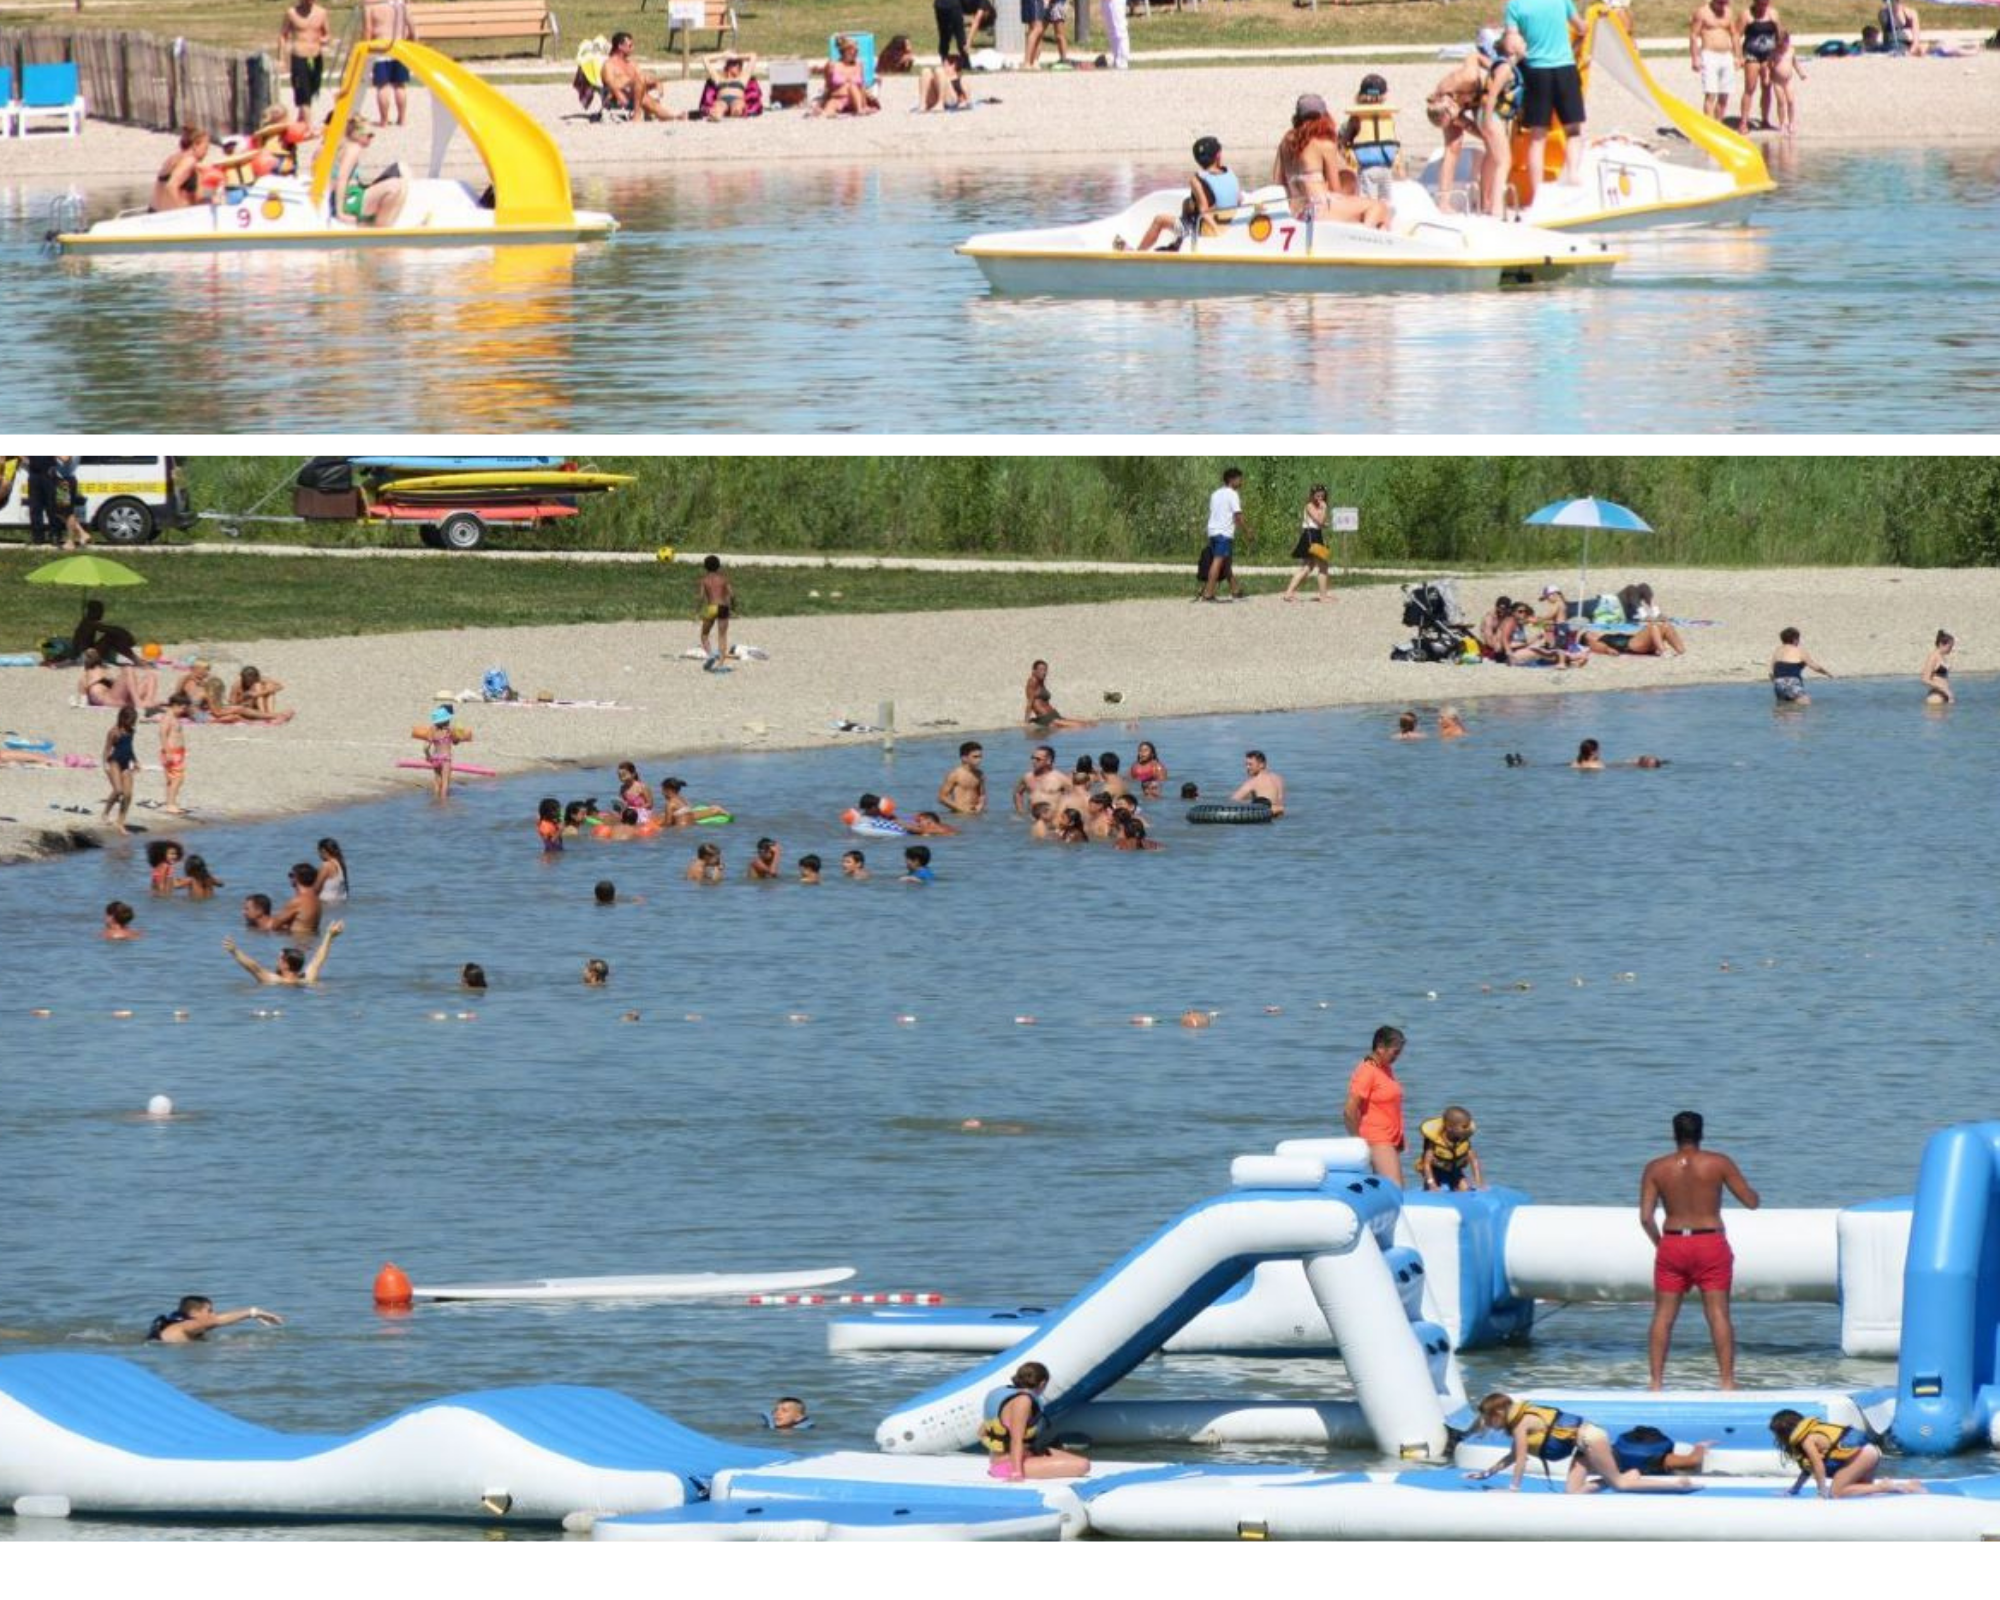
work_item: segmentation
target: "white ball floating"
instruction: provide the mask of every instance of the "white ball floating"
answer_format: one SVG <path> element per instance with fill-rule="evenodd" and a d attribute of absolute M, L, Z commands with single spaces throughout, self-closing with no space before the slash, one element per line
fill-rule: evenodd
<path fill-rule="evenodd" d="M 164 1094 L 156 1094 L 149 1099 L 146 1109 L 146 1114 L 151 1117 L 162 1118 L 171 1116 L 174 1111 L 174 1103 L 170 1097 Z"/>
<path fill-rule="evenodd" d="M 1131 1025 L 1137 1027 L 1150 1027 L 1155 1025 L 1156 1018 L 1148 1014 L 1136 1014 L 1130 1018 Z"/>
<path fill-rule="evenodd" d="M 787 1013 L 786 1019 L 788 1023 L 797 1024 L 804 1024 L 810 1021 L 809 1014 L 801 1012 Z"/>
<path fill-rule="evenodd" d="M 1037 1022 L 1036 1016 L 1029 1015 L 1016 1015 L 1013 1020 L 1016 1026 L 1034 1026 Z"/>

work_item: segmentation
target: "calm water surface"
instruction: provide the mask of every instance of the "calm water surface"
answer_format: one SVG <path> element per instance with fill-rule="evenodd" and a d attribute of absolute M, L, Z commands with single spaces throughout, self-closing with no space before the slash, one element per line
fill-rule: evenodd
<path fill-rule="evenodd" d="M 583 182 L 580 201 L 620 215 L 625 231 L 608 247 L 50 261 L 39 249 L 55 190 L 0 187 L 0 290 L 21 343 L 65 357 L 0 397 L 0 426 L 92 431 L 1002 432 L 1963 432 L 2000 426 L 2000 385 L 1989 353 L 2000 344 L 2000 148 L 1789 154 L 1771 147 L 1779 189 L 1750 227 L 1631 237 L 1630 258 L 1609 286 L 1529 293 L 1385 297 L 1310 296 L 1119 302 L 995 298 L 954 246 L 976 232 L 1100 216 L 1184 175 L 1172 161 L 1063 165 L 729 167 Z M 145 197 L 94 192 L 93 214 Z"/>
<path fill-rule="evenodd" d="M 616 1386 L 696 1427 L 747 1440 L 774 1394 L 806 1394 L 820 1420 L 814 1447 L 865 1446 L 884 1412 L 963 1363 L 947 1356 L 829 1357 L 822 1310 L 718 1306 L 429 1307 L 397 1321 L 373 1313 L 368 1284 L 385 1258 L 428 1280 L 854 1263 L 864 1289 L 937 1290 L 964 1304 L 1060 1299 L 1173 1214 L 1225 1186 L 1230 1156 L 1335 1127 L 1346 1073 L 1382 1020 L 1405 1026 L 1412 1113 L 1468 1102 L 1490 1175 L 1551 1203 L 1627 1203 L 1674 1110 L 1694 1104 L 1773 1205 L 1828 1206 L 1909 1190 L 1924 1137 L 1946 1121 L 2000 1115 L 1991 1062 L 2000 772 L 1992 684 L 1968 679 L 1964 708 L 1928 716 L 1907 684 L 1828 684 L 1808 713 L 1775 716 L 1762 686 L 1480 704 L 1465 743 L 1392 744 L 1388 712 L 1356 711 L 1146 723 L 1175 776 L 1221 789 L 1254 743 L 1292 782 L 1294 815 L 1272 829 L 1193 829 L 1156 804 L 1164 851 L 1143 856 L 1032 845 L 1002 816 L 937 845 L 939 884 L 745 885 L 739 875 L 758 832 L 831 860 L 850 842 L 831 818 L 865 786 L 919 803 L 949 762 L 948 744 L 677 761 L 696 791 L 734 804 L 725 888 L 680 882 L 685 842 L 581 846 L 545 866 L 530 829 L 537 797 L 612 792 L 608 772 L 466 790 L 443 816 L 419 798 L 198 836 L 228 891 L 212 904 L 152 903 L 136 849 L 2 872 L 1 1202 L 11 1219 L 3 1348 L 114 1351 L 267 1425 L 346 1430 L 425 1398 L 488 1384 L 564 1381 Z M 356 886 L 323 993 L 257 991 L 219 949 L 243 891 L 273 888 L 323 831 L 343 839 Z M 1470 1357 L 1471 1382 L 1643 1382 L 1643 1308 L 1546 1308 L 1533 1346 Z M 1740 1309 L 1749 1382 L 1889 1382 L 1889 1366 L 1841 1359 L 1834 1308 Z M 1337 1394 L 1338 1365 L 1186 1358 L 1142 1368 L 1128 1392 L 1181 1397 Z M 173 1351 L 136 1342 L 149 1316 L 189 1291 L 283 1310 L 290 1323 Z M 1663 753 L 1666 770 L 1573 774 L 1562 765 L 1586 735 L 1616 758 Z M 100 943 L 99 908 L 115 895 L 139 904 L 143 943 Z M 1222 1011 L 1212 1031 L 1129 1025 L 1194 1004 Z M 1112 726 L 1060 740 L 1064 760 L 1140 736 Z M 1025 744 L 992 736 L 988 761 L 1004 787 L 1025 762 Z M 1694 1317 L 1676 1376 L 1700 1384 L 1710 1371 Z M 464 960 L 484 963 L 493 991 L 473 1006 L 454 984 Z M 163 1091 L 186 1116 L 151 1124 L 133 1114 Z M 578 983 L 588 955 L 613 964 L 606 992 Z M 594 907 L 598 876 L 645 903 Z M 1013 1136 L 964 1132 L 970 1117 L 1026 1124 Z M 1411 687 L 1449 693 L 1443 668 Z"/>

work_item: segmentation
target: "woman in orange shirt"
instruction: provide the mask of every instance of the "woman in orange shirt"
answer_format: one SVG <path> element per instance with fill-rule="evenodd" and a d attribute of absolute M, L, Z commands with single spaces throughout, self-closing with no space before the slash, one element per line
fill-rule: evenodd
<path fill-rule="evenodd" d="M 1405 1145 L 1403 1107 L 1404 1089 L 1393 1070 L 1405 1044 L 1405 1035 L 1396 1027 L 1384 1026 L 1376 1030 L 1370 1052 L 1357 1065 L 1351 1077 L 1343 1118 L 1348 1133 L 1367 1141 L 1372 1171 L 1400 1185 L 1403 1181 L 1401 1155 Z"/>

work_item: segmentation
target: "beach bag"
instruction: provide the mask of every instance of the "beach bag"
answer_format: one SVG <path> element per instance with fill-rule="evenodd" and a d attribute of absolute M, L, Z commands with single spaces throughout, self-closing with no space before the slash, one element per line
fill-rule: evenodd
<path fill-rule="evenodd" d="M 1213 563 L 1212 547 L 1205 539 L 1197 560 L 1197 581 L 1205 585 L 1209 579 Z"/>
<path fill-rule="evenodd" d="M 1308 545 L 1307 554 L 1311 560 L 1319 562 L 1326 562 L 1330 560 L 1331 551 L 1327 544 L 1316 542 Z"/>
<path fill-rule="evenodd" d="M 507 671 L 501 667 L 494 667 L 485 672 L 482 682 L 482 696 L 487 701 L 512 701 L 518 698 L 516 691 L 512 688 Z"/>

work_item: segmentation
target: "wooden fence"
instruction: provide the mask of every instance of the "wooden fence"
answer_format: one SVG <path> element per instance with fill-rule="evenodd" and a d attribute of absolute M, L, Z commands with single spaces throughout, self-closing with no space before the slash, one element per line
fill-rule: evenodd
<path fill-rule="evenodd" d="M 0 28 L 0 66 L 13 69 L 18 84 L 23 64 L 75 62 L 90 117 L 162 131 L 194 124 L 219 135 L 254 127 L 276 94 L 271 61 L 261 52 L 240 52 L 137 32 L 40 28 Z"/>

